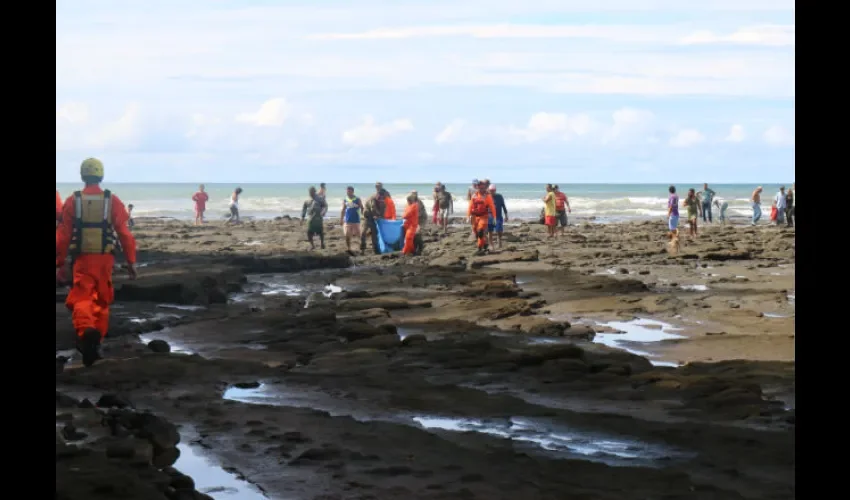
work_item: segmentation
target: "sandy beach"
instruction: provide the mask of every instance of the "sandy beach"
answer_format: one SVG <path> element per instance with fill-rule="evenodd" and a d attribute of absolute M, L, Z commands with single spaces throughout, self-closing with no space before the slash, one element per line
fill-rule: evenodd
<path fill-rule="evenodd" d="M 561 239 L 547 240 L 543 226 L 524 222 L 507 228 L 502 249 L 478 257 L 467 225 L 452 225 L 444 236 L 432 225 L 424 226 L 425 254 L 410 258 L 399 254 L 348 256 L 339 225 L 326 223 L 327 249 L 310 251 L 301 222 L 287 217 L 227 227 L 217 222 L 201 227 L 169 219 L 136 219 L 135 233 L 139 247 L 139 279 L 132 282 L 116 269 L 116 299 L 102 361 L 87 370 L 72 353 L 74 336 L 62 289 L 56 289 L 57 499 L 119 498 L 134 499 L 268 498 L 273 499 L 790 499 L 795 497 L 795 228 L 706 224 L 693 242 L 683 234 L 680 255 L 667 254 L 664 220 L 609 224 L 577 223 Z"/>

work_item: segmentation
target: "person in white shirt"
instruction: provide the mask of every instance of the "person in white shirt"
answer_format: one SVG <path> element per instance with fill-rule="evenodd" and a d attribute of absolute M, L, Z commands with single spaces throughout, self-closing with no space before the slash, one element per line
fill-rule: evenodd
<path fill-rule="evenodd" d="M 720 210 L 719 221 L 721 224 L 725 224 L 726 220 L 727 220 L 726 216 L 726 212 L 728 208 L 728 202 L 724 199 L 717 197 L 715 197 L 712 204 Z"/>
<path fill-rule="evenodd" d="M 785 223 L 785 213 L 786 203 L 785 186 L 781 186 L 778 193 L 775 196 L 774 202 L 777 210 L 776 224 L 779 225 Z"/>

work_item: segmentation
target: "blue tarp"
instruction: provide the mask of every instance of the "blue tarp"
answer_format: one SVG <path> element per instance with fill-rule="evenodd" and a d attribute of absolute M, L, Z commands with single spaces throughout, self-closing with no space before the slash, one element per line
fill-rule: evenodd
<path fill-rule="evenodd" d="M 379 219 L 376 224 L 378 237 L 378 249 L 381 254 L 402 250 L 404 242 L 403 241 L 402 220 L 387 220 Z"/>

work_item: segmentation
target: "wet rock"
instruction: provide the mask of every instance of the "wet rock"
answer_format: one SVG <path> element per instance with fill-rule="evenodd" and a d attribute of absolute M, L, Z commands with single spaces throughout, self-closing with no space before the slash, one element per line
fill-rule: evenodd
<path fill-rule="evenodd" d="M 565 321 L 560 322 L 548 321 L 549 322 L 535 324 L 530 327 L 528 331 L 529 334 L 535 336 L 562 336 L 566 330 L 570 328 L 570 323 Z"/>
<path fill-rule="evenodd" d="M 147 344 L 147 348 L 153 352 L 158 353 L 170 353 L 171 349 L 170 345 L 164 340 L 157 339 L 151 341 Z"/>
<path fill-rule="evenodd" d="M 56 391 L 56 408 L 71 408 L 78 407 L 79 403 L 76 399 L 63 393 Z"/>
<path fill-rule="evenodd" d="M 138 280 L 121 284 L 115 291 L 115 300 L 120 301 L 168 302 L 166 303 L 204 305 L 227 302 L 227 291 L 232 284 L 244 281 L 244 275 L 238 270 L 231 268 L 220 268 L 217 272 L 208 270 L 203 271 L 189 270 L 164 274 L 144 275 Z"/>
<path fill-rule="evenodd" d="M 473 258 L 469 264 L 469 268 L 476 269 L 486 266 L 502 263 L 513 262 L 533 262 L 539 260 L 539 253 L 536 249 L 534 250 L 519 252 L 505 252 L 478 257 Z"/>
<path fill-rule="evenodd" d="M 332 255 L 324 255 L 317 253 L 307 253 L 303 254 L 275 256 L 271 257 L 259 257 L 248 255 L 239 255 L 228 258 L 227 264 L 240 267 L 242 272 L 250 274 L 259 273 L 281 273 L 321 269 L 341 269 L 349 267 L 351 263 L 351 257 L 344 253 Z"/>
<path fill-rule="evenodd" d="M 382 334 L 380 335 L 351 342 L 351 347 L 357 349 L 363 348 L 382 349 L 387 349 L 401 345 L 401 341 L 396 334 Z"/>
<path fill-rule="evenodd" d="M 72 424 L 68 423 L 63 427 L 62 431 L 62 435 L 65 440 L 70 441 L 78 441 L 87 438 L 88 434 L 79 430 Z"/>
<path fill-rule="evenodd" d="M 337 329 L 337 336 L 343 337 L 350 342 L 369 338 L 381 335 L 386 335 L 387 331 L 383 329 L 364 322 L 352 322 L 354 321 L 340 324 Z"/>
<path fill-rule="evenodd" d="M 520 292 L 519 288 L 511 281 L 485 281 L 481 282 L 475 282 L 471 284 L 460 293 L 460 295 L 472 297 L 499 297 L 504 298 L 517 297 Z"/>
<path fill-rule="evenodd" d="M 388 318 L 391 316 L 390 312 L 384 309 L 378 308 L 373 309 L 367 309 L 358 311 L 354 311 L 345 315 L 345 319 L 356 319 L 362 320 L 383 319 Z"/>
<path fill-rule="evenodd" d="M 752 253 L 748 250 L 720 250 L 713 252 L 707 252 L 700 255 L 700 258 L 704 260 L 722 261 L 735 260 L 748 260 L 752 258 Z"/>
<path fill-rule="evenodd" d="M 250 381 L 252 382 L 239 382 L 232 385 L 235 387 L 241 389 L 254 389 L 260 387 L 261 383 L 254 381 Z"/>
<path fill-rule="evenodd" d="M 304 462 L 323 461 L 327 461 L 339 458 L 342 454 L 339 448 L 331 445 L 327 445 L 321 448 L 310 448 L 301 453 L 299 456 L 289 462 L 290 465 L 298 465 L 306 463 Z"/>
<path fill-rule="evenodd" d="M 380 308 L 388 311 L 421 307 L 426 308 L 431 307 L 431 302 L 426 300 L 410 300 L 398 297 L 373 297 L 375 298 L 353 299 L 343 300 L 338 303 L 338 309 L 342 311 L 354 311 Z"/>
<path fill-rule="evenodd" d="M 396 326 L 392 324 L 383 324 L 378 326 L 378 328 L 382 330 L 387 334 L 392 335 L 396 335 L 398 334 L 398 330 Z"/>
<path fill-rule="evenodd" d="M 418 334 L 412 334 L 408 335 L 401 341 L 402 345 L 407 346 L 411 346 L 413 345 L 427 343 L 428 341 L 426 336 L 423 334 L 416 333 Z"/>
<path fill-rule="evenodd" d="M 131 402 L 126 397 L 116 394 L 106 393 L 101 396 L 96 404 L 97 407 L 102 408 L 132 408 L 133 406 Z"/>
<path fill-rule="evenodd" d="M 171 479 L 170 486 L 177 490 L 194 490 L 195 486 L 194 480 L 190 477 L 184 474 L 178 472 L 175 474 L 171 475 Z"/>
<path fill-rule="evenodd" d="M 562 336 L 567 337 L 578 340 L 585 340 L 590 341 L 594 339 L 596 333 L 593 328 L 587 325 L 573 325 L 563 331 Z"/>
<path fill-rule="evenodd" d="M 155 466 L 159 468 L 170 466 L 174 464 L 179 459 L 180 451 L 176 446 L 171 448 L 163 449 L 158 451 L 154 450 L 154 454 L 151 463 Z"/>

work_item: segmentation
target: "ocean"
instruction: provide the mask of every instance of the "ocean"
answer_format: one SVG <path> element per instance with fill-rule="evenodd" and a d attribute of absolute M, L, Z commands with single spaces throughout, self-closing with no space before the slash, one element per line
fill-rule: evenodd
<path fill-rule="evenodd" d="M 608 222 L 658 218 L 665 217 L 669 184 L 562 184 L 559 188 L 568 195 L 574 218 Z M 186 220 L 194 219 L 192 196 L 197 189 L 198 185 L 185 183 L 106 183 L 102 185 L 114 191 L 125 203 L 134 205 L 133 217 L 168 217 Z M 268 219 L 284 215 L 299 217 L 310 184 L 242 184 L 243 192 L 240 198 L 240 213 L 243 218 Z M 543 184 L 502 184 L 495 182 L 498 192 L 504 196 L 510 217 L 518 219 L 536 219 L 542 207 Z M 756 185 L 748 184 L 709 184 L 718 196 L 729 202 L 728 216 L 747 217 L 752 215 L 749 198 Z M 206 217 L 209 221 L 227 217 L 229 197 L 236 184 L 205 184 L 210 200 L 207 205 Z M 430 210 L 433 184 L 385 184 L 400 210 L 405 195 L 416 188 Z M 328 184 L 329 218 L 338 217 L 347 184 Z M 447 189 L 455 197 L 454 209 L 456 214 L 465 216 L 467 184 L 448 184 Z M 769 214 L 769 202 L 778 190 L 779 185 L 764 185 L 763 208 Z M 64 198 L 82 186 L 77 183 L 57 183 L 56 187 Z M 374 183 L 364 184 L 353 184 L 356 194 L 364 198 L 374 192 Z M 701 189 L 701 185 L 676 185 L 679 196 L 683 198 L 689 188 Z"/>

